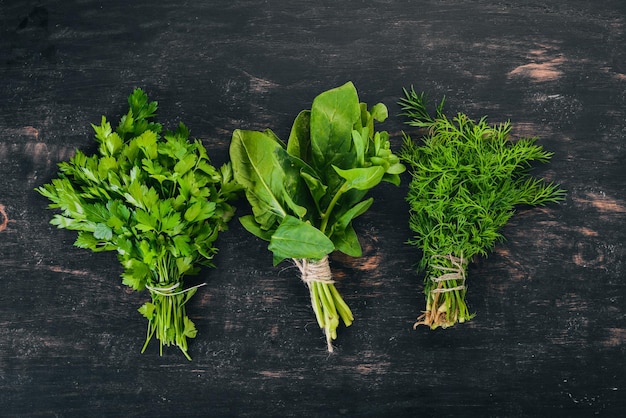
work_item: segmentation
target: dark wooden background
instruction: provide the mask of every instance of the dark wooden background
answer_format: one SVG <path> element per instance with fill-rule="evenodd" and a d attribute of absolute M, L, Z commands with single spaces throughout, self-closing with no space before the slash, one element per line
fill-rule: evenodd
<path fill-rule="evenodd" d="M 626 416 L 626 293 L 625 270 L 626 4 L 621 0 L 534 0 L 222 1 L 74 0 L 38 1 L 0 0 L 0 417 L 417 417 Z M 90 124 L 105 114 L 115 121 L 126 109 L 126 96 L 138 86 L 160 103 L 160 120 L 169 128 L 183 120 L 207 148 L 216 166 L 225 162 L 232 130 L 271 128 L 285 138 L 295 117 L 318 93 L 352 80 L 366 103 L 384 102 L 392 115 L 380 128 L 388 130 L 397 149 L 404 128 L 396 104 L 403 87 L 413 86 L 435 98 L 447 95 L 447 111 L 489 116 L 492 122 L 512 121 L 515 135 L 540 136 L 540 144 L 555 153 L 552 162 L 534 173 L 560 183 L 569 191 L 566 202 L 539 209 L 520 209 L 504 232 L 507 238 L 490 256 L 470 265 L 468 304 L 477 314 L 473 321 L 445 330 L 411 329 L 424 304 L 418 252 L 404 243 L 409 238 L 405 175 L 401 188 L 386 185 L 374 190 L 375 205 L 355 223 L 365 250 L 362 258 L 332 257 L 339 288 L 357 317 L 351 328 L 340 328 L 336 353 L 329 356 L 296 270 L 285 265 L 274 268 L 266 245 L 245 232 L 236 221 L 218 241 L 217 269 L 204 271 L 197 280 L 206 282 L 187 308 L 200 332 L 190 345 L 191 363 L 172 347 L 160 358 L 155 342 L 141 355 L 146 323 L 136 310 L 147 297 L 121 286 L 120 267 L 113 253 L 94 254 L 71 246 L 76 234 L 50 226 L 46 200 L 32 190 L 56 176 L 58 162 L 69 158 L 75 149 L 94 150 Z"/>

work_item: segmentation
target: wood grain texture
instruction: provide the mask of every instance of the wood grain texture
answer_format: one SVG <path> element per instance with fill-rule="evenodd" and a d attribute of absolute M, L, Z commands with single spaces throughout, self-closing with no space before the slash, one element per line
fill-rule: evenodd
<path fill-rule="evenodd" d="M 53 0 L 40 2 L 0 0 L 0 407 L 0 415 L 32 417 L 239 417 L 520 416 L 614 417 L 626 414 L 626 272 L 626 199 L 624 195 L 626 147 L 626 6 L 622 0 L 591 1 L 403 0 L 289 2 L 236 0 L 230 2 Z M 511 119 L 516 136 L 540 136 L 540 144 L 555 153 L 552 162 L 534 173 L 562 184 L 569 192 L 565 203 L 538 209 L 520 209 L 504 231 L 507 238 L 491 255 L 470 265 L 468 303 L 477 318 L 448 330 L 411 329 L 423 305 L 422 275 L 414 270 L 420 254 L 404 243 L 409 237 L 406 181 L 398 188 L 386 185 L 372 192 L 376 201 L 368 213 L 354 222 L 365 251 L 360 259 L 333 255 L 330 264 L 356 320 L 350 328 L 340 328 L 336 353 L 329 356 L 311 310 L 305 288 L 290 265 L 273 266 L 265 244 L 246 233 L 236 221 L 218 240 L 217 269 L 203 271 L 196 281 L 207 281 L 187 307 L 200 332 L 190 345 L 191 363 L 173 348 L 160 357 L 155 343 L 141 355 L 146 324 L 136 310 L 147 296 L 126 290 L 118 276 L 122 270 L 113 254 L 93 254 L 71 246 L 76 235 L 50 226 L 46 201 L 32 190 L 55 176 L 57 163 L 70 157 L 76 148 L 94 150 L 90 125 L 104 114 L 115 120 L 125 109 L 125 99 L 134 87 L 142 87 L 159 105 L 159 119 L 169 127 L 182 120 L 203 141 L 216 165 L 224 163 L 233 129 L 271 129 L 286 138 L 294 118 L 320 92 L 350 80 L 355 83 L 363 101 L 386 103 L 392 116 L 380 127 L 391 132 L 393 146 L 399 147 L 404 126 L 395 106 L 404 86 L 426 91 L 434 99 L 446 95 L 448 109 L 499 122 Z M 240 213 L 246 213 L 245 201 L 238 203 Z"/>

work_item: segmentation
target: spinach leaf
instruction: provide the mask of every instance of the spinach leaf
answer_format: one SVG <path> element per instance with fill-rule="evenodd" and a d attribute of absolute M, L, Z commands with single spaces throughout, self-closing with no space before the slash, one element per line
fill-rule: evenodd
<path fill-rule="evenodd" d="M 275 265 L 286 258 L 305 258 L 315 260 L 319 260 L 335 249 L 331 240 L 317 228 L 292 216 L 287 215 L 270 238 L 270 242 L 268 249 L 273 252 Z"/>

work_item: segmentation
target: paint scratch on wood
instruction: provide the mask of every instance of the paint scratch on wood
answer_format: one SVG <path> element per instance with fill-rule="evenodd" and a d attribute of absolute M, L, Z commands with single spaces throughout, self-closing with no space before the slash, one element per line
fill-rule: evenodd
<path fill-rule="evenodd" d="M 32 126 L 26 126 L 19 130 L 21 134 L 32 137 L 38 140 L 39 138 L 39 130 Z"/>
<path fill-rule="evenodd" d="M 626 206 L 617 200 L 607 196 L 603 193 L 588 192 L 586 198 L 582 198 L 578 197 L 574 198 L 576 200 L 581 203 L 589 204 L 596 209 L 601 213 L 626 213 Z"/>
<path fill-rule="evenodd" d="M 263 376 L 273 378 L 279 378 L 286 377 L 282 374 L 284 373 L 278 372 L 265 370 L 258 373 L 262 375 Z"/>
<path fill-rule="evenodd" d="M 379 362 L 367 363 L 363 363 L 356 366 L 356 370 L 359 374 L 364 375 L 369 375 L 373 373 L 385 373 L 389 367 L 390 363 L 386 361 L 381 361 Z"/>
<path fill-rule="evenodd" d="M 6 228 L 8 224 L 8 218 L 4 205 L 0 204 L 0 232 L 6 229 Z"/>
<path fill-rule="evenodd" d="M 58 266 L 48 266 L 47 268 L 51 271 L 59 273 L 66 273 L 74 275 L 84 276 L 89 275 L 89 272 L 84 270 L 70 269 L 65 268 Z"/>
<path fill-rule="evenodd" d="M 51 271 L 55 273 L 60 273 L 78 276 L 87 276 L 93 273 L 87 270 L 71 269 L 55 265 L 35 264 L 37 265 L 29 264 L 19 264 L 16 260 L 4 259 L 0 259 L 0 266 L 5 267 L 9 267 L 17 269 L 25 269 L 29 270 L 33 269 Z"/>
<path fill-rule="evenodd" d="M 608 328 L 609 336 L 603 342 L 604 346 L 617 347 L 623 345 L 626 341 L 626 329 L 622 328 Z"/>
<path fill-rule="evenodd" d="M 531 78 L 534 82 L 539 82 L 554 81 L 561 77 L 562 73 L 559 67 L 567 60 L 561 55 L 554 57 L 550 57 L 553 48 L 546 45 L 539 45 L 538 49 L 531 50 L 529 59 L 531 62 L 517 67 L 508 73 L 509 78 L 519 76 Z"/>
<path fill-rule="evenodd" d="M 262 94 L 267 92 L 271 89 L 277 86 L 277 84 L 267 79 L 260 78 L 253 75 L 243 70 L 239 70 L 249 78 L 249 85 L 252 92 L 258 94 Z"/>
<path fill-rule="evenodd" d="M 554 81 L 561 77 L 562 71 L 557 68 L 559 65 L 565 62 L 565 58 L 561 57 L 560 58 L 556 58 L 546 62 L 538 63 L 531 63 L 519 66 L 508 73 L 509 77 L 519 76 L 528 77 L 532 79 L 536 82 Z"/>

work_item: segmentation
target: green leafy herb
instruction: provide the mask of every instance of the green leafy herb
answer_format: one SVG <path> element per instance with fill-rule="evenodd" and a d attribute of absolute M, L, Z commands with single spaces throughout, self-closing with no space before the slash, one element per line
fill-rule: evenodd
<path fill-rule="evenodd" d="M 129 109 L 114 130 L 103 115 L 100 125 L 92 125 L 98 145 L 98 154 L 87 156 L 78 149 L 70 161 L 59 163 L 59 177 L 35 190 L 51 200 L 50 208 L 60 209 L 61 213 L 55 214 L 51 223 L 61 228 L 79 231 L 74 245 L 95 251 L 115 250 L 123 267 L 123 283 L 137 291 L 148 289 L 152 299 L 138 310 L 148 321 L 147 337 L 142 353 L 154 335 L 159 340 L 161 355 L 164 345 L 176 344 L 189 360 L 187 338 L 195 338 L 197 330 L 187 315 L 185 305 L 195 293 L 198 287 L 183 288 L 183 276 L 197 273 L 201 265 L 212 266 L 211 261 L 217 250 L 213 245 L 219 231 L 225 230 L 235 211 L 228 201 L 239 188 L 233 180 L 230 164 L 224 165 L 219 171 L 211 164 L 205 148 L 199 140 L 189 141 L 189 131 L 181 122 L 175 132 L 168 131 L 161 135 L 162 126 L 153 121 L 158 102 L 149 102 L 146 94 L 138 88 L 128 97 Z"/>
<path fill-rule="evenodd" d="M 355 86 L 350 82 L 321 94 L 314 99 L 311 109 L 300 112 L 295 120 L 287 143 L 282 142 L 270 129 L 263 132 L 237 130 L 233 133 L 230 154 L 235 180 L 242 185 L 252 209 L 252 214 L 241 218 L 241 223 L 249 232 L 269 242 L 275 265 L 286 259 L 293 259 L 310 291 L 311 301 L 319 325 L 325 332 L 328 350 L 333 351 L 332 345 L 340 317 L 347 327 L 353 322 L 353 315 L 336 288 L 331 276 L 327 255 L 335 250 L 357 258 L 362 252 L 356 233 L 352 226 L 353 219 L 364 213 L 372 204 L 373 198 L 365 199 L 367 192 L 382 181 L 400 184 L 399 174 L 406 170 L 398 157 L 391 152 L 388 133 L 374 131 L 374 121 L 383 122 L 387 117 L 387 108 L 381 103 L 368 109 L 366 103 L 360 103 Z"/>
<path fill-rule="evenodd" d="M 503 236 L 499 232 L 513 214 L 515 205 L 539 205 L 562 200 L 566 193 L 556 185 L 530 176 L 531 162 L 547 163 L 552 155 L 535 144 L 537 138 L 523 138 L 514 142 L 509 139 L 510 122 L 490 127 L 484 117 L 477 122 L 460 113 L 450 121 L 443 113 L 443 100 L 438 104 L 434 118 L 427 112 L 425 96 L 412 91 L 404 90 L 404 96 L 399 103 L 410 125 L 428 130 L 420 146 L 406 134 L 400 156 L 409 165 L 412 178 L 407 197 L 410 208 L 410 228 L 416 235 L 408 242 L 424 251 L 420 268 L 426 271 L 425 284 L 426 310 L 418 319 L 415 325 L 424 324 L 432 328 L 447 327 L 472 318 L 465 301 L 468 264 L 474 256 L 485 256 Z"/>

